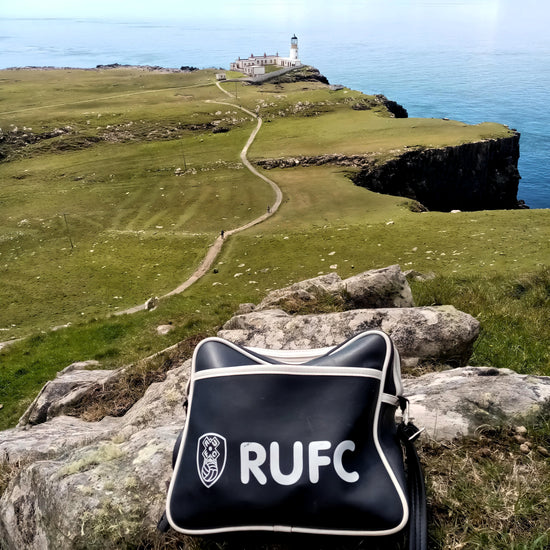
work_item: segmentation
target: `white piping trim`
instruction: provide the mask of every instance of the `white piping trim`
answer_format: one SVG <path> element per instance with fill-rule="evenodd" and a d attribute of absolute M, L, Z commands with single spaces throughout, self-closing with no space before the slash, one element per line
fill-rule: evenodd
<path fill-rule="evenodd" d="M 269 367 L 265 366 L 247 365 L 203 370 L 195 373 L 193 377 L 194 381 L 203 379 L 244 375 L 264 375 L 268 374 L 285 375 L 328 376 L 343 376 L 366 377 L 382 380 L 382 372 L 376 369 L 353 367 L 321 367 L 297 365 L 277 365 L 269 364 Z"/>
<path fill-rule="evenodd" d="M 275 360 L 282 360 L 287 363 L 297 364 L 306 362 L 325 355 L 336 348 L 336 346 L 330 346 L 328 347 L 311 349 L 297 350 L 272 350 L 263 348 L 251 347 L 246 347 L 246 349 Z"/>
<path fill-rule="evenodd" d="M 409 517 L 409 508 L 407 500 L 403 490 L 398 481 L 381 447 L 378 435 L 378 426 L 381 406 L 380 405 L 383 400 L 384 391 L 384 384 L 380 384 L 378 402 L 375 411 L 375 415 L 373 423 L 373 431 L 374 441 L 380 457 L 388 474 L 401 501 L 403 513 L 403 517 L 401 523 L 393 529 L 393 534 L 404 528 L 408 521 Z M 391 340 L 387 334 L 381 331 L 371 331 L 379 333 L 386 340 L 388 352 L 385 359 L 382 371 L 385 379 L 388 367 L 392 349 L 394 349 L 394 354 L 397 352 Z M 395 354 L 394 359 L 395 362 Z"/>
<path fill-rule="evenodd" d="M 386 536 L 394 534 L 400 531 L 400 528 L 383 531 L 365 531 L 345 529 L 320 529 L 282 525 L 254 525 L 250 526 L 246 526 L 224 527 L 208 529 L 189 530 L 185 530 L 175 526 L 174 529 L 183 534 L 190 535 L 204 535 L 235 532 L 266 531 L 273 532 L 301 533 L 310 534 L 352 536 Z"/>
<path fill-rule="evenodd" d="M 381 402 L 397 407 L 399 404 L 399 399 L 395 396 L 391 394 L 383 393 L 381 398 Z"/>

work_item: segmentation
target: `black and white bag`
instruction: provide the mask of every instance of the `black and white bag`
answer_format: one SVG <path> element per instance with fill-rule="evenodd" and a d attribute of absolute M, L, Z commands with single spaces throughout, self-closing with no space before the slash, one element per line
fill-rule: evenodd
<path fill-rule="evenodd" d="M 420 432 L 407 420 L 407 401 L 402 395 L 399 355 L 390 338 L 381 331 L 367 331 L 338 346 L 323 349 L 282 351 L 242 347 L 220 338 L 206 338 L 195 348 L 189 385 L 187 422 L 174 450 L 174 470 L 168 493 L 164 524 L 182 533 L 200 535 L 241 531 L 271 531 L 337 535 L 382 536 L 396 534 L 409 525 L 409 549 L 426 549 L 426 523 L 424 481 L 413 442 Z M 404 420 L 397 426 L 394 416 L 399 406 Z M 407 457 L 404 465 L 403 447 Z"/>

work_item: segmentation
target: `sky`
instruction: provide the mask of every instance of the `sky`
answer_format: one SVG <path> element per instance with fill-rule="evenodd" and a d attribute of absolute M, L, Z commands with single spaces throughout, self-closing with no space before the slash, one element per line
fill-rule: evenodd
<path fill-rule="evenodd" d="M 87 17 L 132 16 L 137 17 L 195 16 L 214 15 L 221 16 L 225 14 L 235 17 L 234 6 L 237 5 L 239 10 L 245 10 L 255 15 L 274 16 L 283 11 L 295 13 L 297 17 L 307 16 L 313 17 L 321 12 L 325 18 L 333 13 L 340 14 L 344 11 L 352 15 L 355 10 L 363 11 L 367 7 L 372 10 L 393 13 L 395 19 L 399 19 L 400 11 L 406 7 L 408 12 L 412 7 L 420 11 L 431 10 L 440 6 L 463 8 L 478 13 L 493 13 L 508 6 L 519 6 L 519 12 L 527 12 L 532 5 L 549 12 L 546 1 L 540 0 L 361 0 L 238 0 L 192 0 L 95 0 L 91 1 L 65 0 L 19 0 L 15 1 L 1 0 L 0 17 L 73 17 L 78 16 Z"/>
<path fill-rule="evenodd" d="M 205 0 L 201 1 L 179 0 L 106 0 L 81 1 L 69 0 L 20 0 L 1 6 L 0 11 L 1 15 L 12 17 L 42 17 L 46 16 L 55 17 L 73 17 L 77 16 L 88 17 L 114 17 L 131 15 L 135 17 L 160 18 L 172 15 L 178 17 L 188 16 L 233 15 L 235 3 L 230 0 Z M 264 14 L 268 5 L 269 11 L 276 14 L 282 10 L 296 10 L 298 14 L 312 13 L 319 9 L 319 5 L 326 4 L 323 8 L 337 9 L 334 1 L 316 0 L 238 0 L 239 10 L 244 8 L 257 15 Z M 2 0 L 2 4 L 7 4 L 7 0 Z M 362 0 L 352 0 L 352 4 Z"/>
<path fill-rule="evenodd" d="M 550 3 L 546 0 L 86 0 L 15 0 L 0 0 L 0 17 L 44 18 L 75 17 L 90 18 L 159 19 L 192 20 L 197 22 L 204 18 L 227 19 L 233 21 L 238 18 L 247 23 L 261 24 L 262 19 L 268 16 L 271 20 L 292 21 L 329 21 L 353 24 L 357 21 L 357 14 L 367 15 L 370 21 L 382 24 L 391 23 L 394 28 L 404 25 L 432 26 L 441 25 L 442 33 L 450 16 L 455 22 L 463 20 L 464 24 L 485 25 L 488 32 L 497 27 L 503 32 L 513 33 L 518 26 L 537 32 L 546 32 L 550 24 Z"/>

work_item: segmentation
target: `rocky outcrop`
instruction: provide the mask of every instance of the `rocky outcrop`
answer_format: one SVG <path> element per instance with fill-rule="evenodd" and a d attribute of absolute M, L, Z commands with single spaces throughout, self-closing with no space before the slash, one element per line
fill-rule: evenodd
<path fill-rule="evenodd" d="M 328 164 L 337 166 L 356 167 L 370 167 L 375 156 L 374 154 L 366 155 L 347 155 L 335 153 L 333 154 L 328 154 L 312 156 L 301 156 L 277 158 L 259 159 L 254 161 L 256 165 L 267 170 L 277 168 L 290 168 L 298 166 L 320 166 Z"/>
<path fill-rule="evenodd" d="M 550 399 L 550 377 L 520 375 L 511 370 L 485 367 L 466 367 L 440 372 L 432 372 L 419 377 L 404 380 L 405 393 L 409 396 L 411 410 L 417 421 L 425 428 L 428 435 L 436 440 L 447 440 L 474 433 L 476 429 L 482 426 L 499 426 L 505 423 L 521 422 L 526 414 L 538 412 L 542 404 Z"/>
<path fill-rule="evenodd" d="M 19 421 L 19 426 L 40 424 L 64 413 L 71 406 L 81 400 L 83 396 L 94 389 L 107 383 L 116 375 L 117 371 L 107 370 L 97 370 L 99 363 L 95 361 L 84 361 L 70 365 L 58 373 L 56 378 L 46 383 L 36 398 L 28 408 Z M 95 366 L 96 370 L 92 370 Z"/>
<path fill-rule="evenodd" d="M 164 508 L 167 483 L 171 477 L 173 445 L 185 422 L 184 400 L 190 365 L 189 359 L 168 372 L 165 381 L 151 384 L 141 399 L 121 417 L 106 417 L 95 423 L 64 415 L 62 404 L 93 389 L 94 373 L 97 382 L 117 374 L 88 370 L 93 364 L 73 364 L 46 387 L 17 428 L 3 431 L 0 438 L 0 472 L 12 471 L 12 478 L 0 499 L 0 539 L 3 550 L 70 550 L 77 548 L 157 547 L 156 526 Z M 245 345 L 272 345 L 276 347 L 325 347 L 367 328 L 382 328 L 391 333 L 402 356 L 433 359 L 443 370 L 404 380 L 405 392 L 411 403 L 410 411 L 417 425 L 427 427 L 428 436 L 441 440 L 474 433 L 479 426 L 497 422 L 522 422 L 522 416 L 537 410 L 550 396 L 550 378 L 520 375 L 510 371 L 484 367 L 448 369 L 440 364 L 460 355 L 460 363 L 464 363 L 477 333 L 477 321 L 447 305 L 437 308 L 416 308 L 404 306 L 353 310 L 322 315 L 290 315 L 282 311 L 249 306 L 250 314 L 234 316 L 219 335 L 230 335 Z M 397 265 L 342 280 L 335 274 L 309 280 L 285 289 L 287 296 L 315 295 L 320 291 L 338 294 L 343 287 L 358 296 L 362 287 L 369 294 L 369 280 L 398 302 L 406 286 Z M 387 283 L 376 282 L 383 273 L 389 278 Z M 33 425 L 32 414 L 43 422 Z M 395 288 L 392 280 L 401 282 Z"/>
<path fill-rule="evenodd" d="M 339 305 L 342 309 L 373 308 L 414 307 L 411 289 L 405 276 L 401 271 L 398 264 L 381 269 L 368 271 L 343 280 L 334 272 L 294 284 L 288 287 L 272 291 L 256 306 L 251 309 L 260 310 L 279 308 L 289 313 L 294 313 L 310 306 L 320 310 L 320 302 L 328 299 L 334 304 Z"/>
<path fill-rule="evenodd" d="M 283 69 L 262 75 L 259 75 L 255 77 L 243 79 L 252 84 L 259 85 L 266 82 L 275 83 L 311 82 L 320 82 L 328 85 L 329 83 L 328 79 L 321 74 L 319 70 L 311 66 L 303 65 L 299 67 Z"/>
<path fill-rule="evenodd" d="M 392 118 L 408 118 L 408 112 L 403 106 L 394 101 L 390 100 L 385 96 L 381 94 L 378 94 L 371 98 L 367 97 L 360 98 L 360 100 L 352 104 L 352 109 L 359 111 L 370 110 L 379 105 L 383 105 Z"/>
<path fill-rule="evenodd" d="M 383 95 L 380 94 L 375 96 L 377 100 L 383 104 L 392 115 L 396 118 L 408 118 L 408 112 L 403 106 L 392 100 L 390 100 Z"/>
<path fill-rule="evenodd" d="M 20 470 L 0 500 L 0 539 L 3 549 L 70 550 L 77 548 L 108 548 L 137 547 L 142 536 L 152 538 L 163 508 L 171 469 L 171 457 L 174 444 L 186 418 L 182 406 L 189 366 L 189 362 L 171 371 L 164 382 L 152 384 L 140 401 L 122 418 L 108 417 L 99 422 L 89 423 L 73 417 L 60 416 L 37 426 L 4 431 L 0 443 L 0 461 Z"/>
<path fill-rule="evenodd" d="M 519 132 L 511 137 L 485 140 L 456 146 L 433 149 L 421 149 L 407 152 L 396 158 L 384 163 L 365 168 L 352 177 L 354 183 L 376 192 L 407 197 L 416 200 L 431 210 L 448 211 L 456 209 L 469 211 L 487 209 L 518 209 L 517 193 L 520 177 L 517 166 L 519 157 Z"/>
<path fill-rule="evenodd" d="M 73 127 L 67 126 L 63 128 L 58 128 L 39 134 L 32 131 L 32 128 L 12 126 L 7 129 L 0 128 L 0 161 L 10 159 L 13 154 L 25 147 L 31 144 L 44 140 L 48 140 L 69 134 L 74 133 Z"/>
<path fill-rule="evenodd" d="M 236 316 L 225 324 L 218 335 L 239 344 L 262 348 L 283 349 L 320 348 L 338 344 L 358 333 L 367 330 L 382 330 L 392 337 L 405 365 L 414 366 L 422 362 L 442 362 L 454 365 L 464 365 L 470 356 L 473 344 L 478 334 L 479 324 L 474 318 L 449 306 L 436 307 L 360 309 L 337 313 L 292 316 L 281 310 L 265 310 Z"/>

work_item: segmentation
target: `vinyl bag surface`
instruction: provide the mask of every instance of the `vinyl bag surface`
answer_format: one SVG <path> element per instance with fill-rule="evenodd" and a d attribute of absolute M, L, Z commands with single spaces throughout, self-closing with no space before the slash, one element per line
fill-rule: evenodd
<path fill-rule="evenodd" d="M 407 420 L 406 401 L 403 397 L 398 353 L 389 337 L 381 331 L 367 331 L 337 346 L 312 350 L 280 351 L 242 347 L 220 338 L 208 338 L 198 345 L 194 353 L 189 384 L 186 424 L 174 450 L 174 469 L 167 497 L 166 518 L 171 528 L 186 534 L 208 534 L 239 531 L 276 531 L 339 535 L 382 536 L 400 532 L 408 523 L 414 531 L 417 518 L 409 522 L 412 508 L 424 505 L 423 482 L 416 465 L 404 460 L 403 449 L 417 457 L 412 443 L 418 432 Z M 406 420 L 396 425 L 395 414 L 398 407 L 402 409 Z M 418 524 L 415 531 L 425 529 Z"/>

